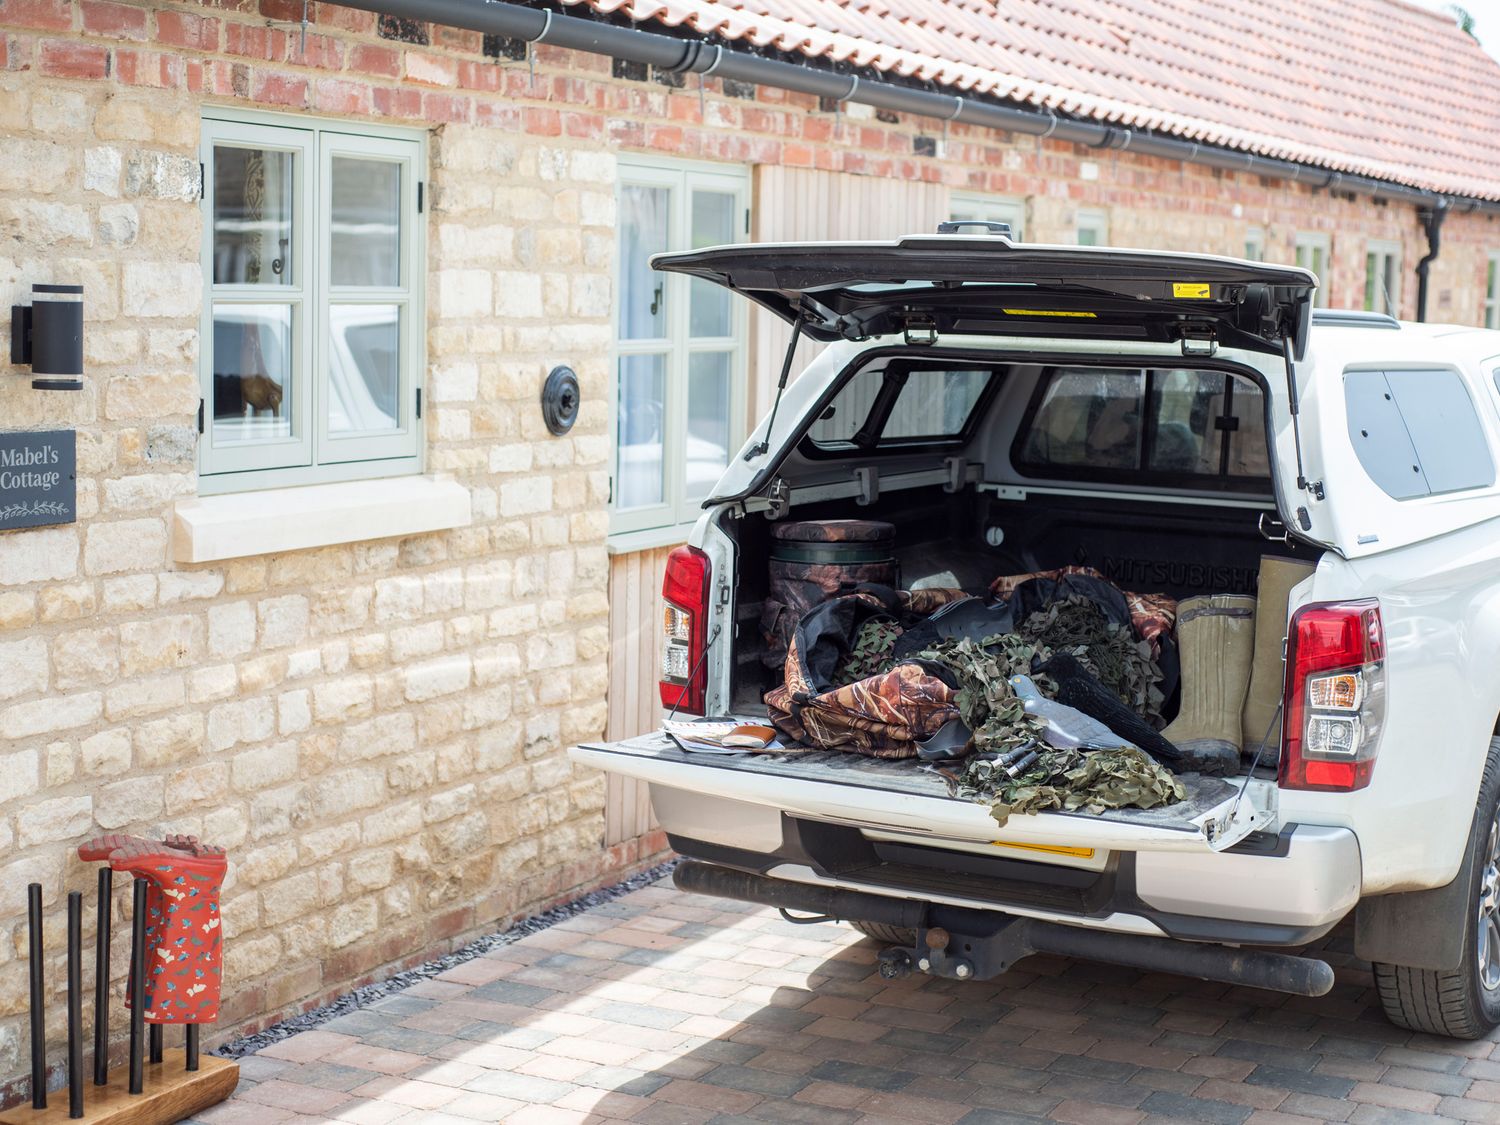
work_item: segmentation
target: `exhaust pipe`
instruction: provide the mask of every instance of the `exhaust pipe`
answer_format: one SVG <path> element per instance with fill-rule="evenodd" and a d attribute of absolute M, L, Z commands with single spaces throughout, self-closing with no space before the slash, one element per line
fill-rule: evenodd
<path fill-rule="evenodd" d="M 1294 955 L 1087 929 L 1028 918 L 1008 918 L 1001 912 L 954 907 L 766 877 L 697 861 L 683 861 L 674 871 L 675 886 L 685 891 L 840 919 L 879 923 L 918 932 L 917 964 L 958 965 L 952 975 L 961 978 L 994 976 L 1027 955 L 1045 953 L 1311 997 L 1327 994 L 1335 983 L 1333 969 L 1324 961 Z M 946 951 L 963 948 L 968 959 L 960 964 Z M 974 965 L 991 970 L 975 973 Z"/>

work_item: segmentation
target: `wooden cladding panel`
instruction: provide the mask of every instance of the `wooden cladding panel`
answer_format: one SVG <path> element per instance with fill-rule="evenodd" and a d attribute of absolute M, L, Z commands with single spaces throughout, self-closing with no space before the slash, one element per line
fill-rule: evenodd
<path fill-rule="evenodd" d="M 610 673 L 606 737 L 609 741 L 628 738 L 659 728 L 661 716 L 657 683 L 662 656 L 660 596 L 669 548 L 611 556 L 609 584 L 610 626 Z M 605 845 L 609 846 L 640 836 L 654 827 L 647 785 L 610 773 L 607 780 Z"/>

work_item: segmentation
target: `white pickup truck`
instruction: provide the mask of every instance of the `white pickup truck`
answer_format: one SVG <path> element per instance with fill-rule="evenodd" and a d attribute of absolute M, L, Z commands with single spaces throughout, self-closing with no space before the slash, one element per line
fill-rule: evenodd
<path fill-rule="evenodd" d="M 1162 809 L 1015 815 L 999 830 L 985 806 L 950 796 L 942 779 L 915 766 L 843 753 L 712 755 L 686 753 L 661 734 L 572 748 L 574 760 L 648 782 L 655 813 L 680 855 L 679 886 L 848 922 L 888 944 L 882 970 L 987 978 L 1042 950 L 1317 996 L 1333 985 L 1329 965 L 1302 951 L 1353 912 L 1355 950 L 1372 963 L 1388 1017 L 1409 1029 L 1478 1038 L 1500 1023 L 1500 493 L 1500 333 L 1313 309 L 1314 276 L 1296 268 L 1207 256 L 1096 248 L 1028 246 L 951 230 L 889 243 L 736 245 L 655 257 L 653 267 L 732 288 L 795 325 L 777 406 L 731 462 L 665 577 L 667 667 L 661 694 L 683 712 L 764 721 L 761 613 L 773 521 L 861 517 L 895 524 L 902 581 L 980 588 L 991 578 L 1081 562 L 1128 588 L 1176 595 L 1253 591 L 1259 557 L 1268 553 L 1316 564 L 1290 595 L 1280 762 L 1223 779 L 1186 775 L 1187 799 Z M 1358 687 L 1321 710 L 1308 684 L 1334 673 Z M 829 344 L 797 378 L 787 383 L 797 336 Z M 1053 408 L 1070 410 L 1070 440 L 1038 440 Z"/>

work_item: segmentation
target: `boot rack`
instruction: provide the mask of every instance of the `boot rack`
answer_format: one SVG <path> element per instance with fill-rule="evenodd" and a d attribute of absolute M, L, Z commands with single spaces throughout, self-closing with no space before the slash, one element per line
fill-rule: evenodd
<path fill-rule="evenodd" d="M 42 885 L 28 885 L 31 1087 L 31 1106 L 0 1111 L 0 1125 L 50 1125 L 54 1122 L 83 1120 L 98 1125 L 164 1125 L 181 1120 L 225 1099 L 238 1082 L 238 1066 L 234 1061 L 200 1054 L 200 1025 L 186 1023 L 183 1049 L 164 1050 L 162 1025 L 145 1025 L 147 879 L 134 878 L 129 985 L 130 1012 L 129 1061 L 123 1081 L 118 1071 L 112 1075 L 109 1063 L 109 1007 L 112 871 L 107 865 L 98 871 L 93 1040 L 93 1084 L 97 1092 L 86 1109 L 83 1055 L 82 936 L 82 892 L 67 894 L 67 1108 L 48 1105 L 43 958 Z"/>

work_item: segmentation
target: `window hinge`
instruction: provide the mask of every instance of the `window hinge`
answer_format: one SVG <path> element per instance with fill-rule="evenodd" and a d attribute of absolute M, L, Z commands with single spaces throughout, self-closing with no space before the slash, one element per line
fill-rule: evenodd
<path fill-rule="evenodd" d="M 424 212 L 424 182 L 418 181 L 416 187 L 417 195 L 416 193 L 417 211 L 419 214 Z"/>
<path fill-rule="evenodd" d="M 197 430 L 200 435 L 205 432 L 205 400 L 201 397 L 197 411 Z"/>
<path fill-rule="evenodd" d="M 200 161 L 200 199 L 206 198 L 206 168 L 204 163 Z"/>
<path fill-rule="evenodd" d="M 613 505 L 614 495 L 614 476 L 612 474 L 608 476 L 608 487 L 607 504 Z"/>
<path fill-rule="evenodd" d="M 751 229 L 751 213 L 749 208 L 746 208 L 744 212 L 744 233 L 749 236 Z"/>
<path fill-rule="evenodd" d="M 422 417 L 422 402 L 423 400 L 421 387 L 417 387 L 415 394 L 415 415 L 418 420 Z"/>

